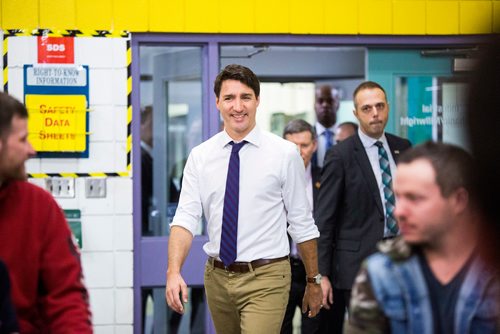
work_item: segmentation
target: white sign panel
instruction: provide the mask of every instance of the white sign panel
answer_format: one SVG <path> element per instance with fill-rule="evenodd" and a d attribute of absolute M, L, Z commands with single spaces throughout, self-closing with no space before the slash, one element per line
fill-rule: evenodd
<path fill-rule="evenodd" d="M 62 65 L 46 66 L 35 66 L 27 68 L 27 85 L 34 86 L 66 86 L 81 87 L 87 85 L 87 77 L 86 68 L 82 66 L 66 66 Z"/>

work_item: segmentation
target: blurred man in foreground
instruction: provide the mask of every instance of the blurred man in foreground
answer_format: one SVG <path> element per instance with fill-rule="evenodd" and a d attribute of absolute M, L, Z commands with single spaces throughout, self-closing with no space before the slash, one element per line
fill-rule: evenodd
<path fill-rule="evenodd" d="M 395 213 L 398 220 L 401 236 L 381 243 L 379 247 L 380 252 L 369 257 L 364 263 L 356 279 L 351 299 L 350 316 L 346 329 L 350 333 L 498 333 L 497 323 L 499 306 L 497 298 L 500 286 L 494 275 L 494 271 L 484 263 L 477 253 L 478 241 L 478 229 L 482 220 L 476 208 L 475 195 L 472 176 L 474 169 L 471 156 L 463 150 L 451 145 L 429 142 L 405 153 L 399 160 L 394 186 L 397 201 Z"/>
<path fill-rule="evenodd" d="M 12 286 L 12 295 L 18 318 L 21 333 L 92 333 L 91 316 L 89 308 L 87 291 L 84 285 L 79 252 L 73 241 L 72 235 L 62 211 L 51 195 L 44 190 L 26 181 L 25 161 L 36 154 L 27 139 L 28 135 L 27 123 L 28 113 L 24 105 L 6 93 L 0 93 L 0 257 L 8 267 Z"/>

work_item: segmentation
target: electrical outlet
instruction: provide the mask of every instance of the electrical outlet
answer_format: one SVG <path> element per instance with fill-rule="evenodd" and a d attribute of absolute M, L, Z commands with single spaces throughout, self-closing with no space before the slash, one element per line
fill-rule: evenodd
<path fill-rule="evenodd" d="M 87 198 L 102 198 L 106 197 L 106 178 L 87 178 L 85 181 L 85 193 Z"/>
<path fill-rule="evenodd" d="M 75 198 L 75 182 L 74 178 L 68 178 L 54 177 L 45 179 L 45 184 L 46 190 L 50 192 L 54 197 L 61 198 Z"/>

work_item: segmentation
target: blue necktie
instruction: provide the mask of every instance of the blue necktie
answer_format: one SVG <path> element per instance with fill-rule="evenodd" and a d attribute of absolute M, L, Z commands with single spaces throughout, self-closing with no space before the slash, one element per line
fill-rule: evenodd
<path fill-rule="evenodd" d="M 333 132 L 327 129 L 324 131 L 325 141 L 325 152 L 329 150 L 333 145 Z"/>
<path fill-rule="evenodd" d="M 394 194 L 392 188 L 392 178 L 391 174 L 390 165 L 387 153 L 383 146 L 383 142 L 378 141 L 374 144 L 378 147 L 379 162 L 381 171 L 385 203 L 386 213 L 386 226 L 392 235 L 396 235 L 399 230 L 394 216 L 395 200 Z"/>
<path fill-rule="evenodd" d="M 239 150 L 248 142 L 244 141 L 237 144 L 231 141 L 232 149 L 228 168 L 225 193 L 224 200 L 220 249 L 219 256 L 225 266 L 228 266 L 234 262 L 237 256 L 238 217 L 239 197 L 239 173 L 240 169 Z"/>

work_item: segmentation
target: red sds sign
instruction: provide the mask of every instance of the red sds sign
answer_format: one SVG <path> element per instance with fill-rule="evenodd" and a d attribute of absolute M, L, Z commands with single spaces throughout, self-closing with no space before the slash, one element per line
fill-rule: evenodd
<path fill-rule="evenodd" d="M 74 37 L 58 37 L 38 36 L 38 63 L 74 63 Z"/>

